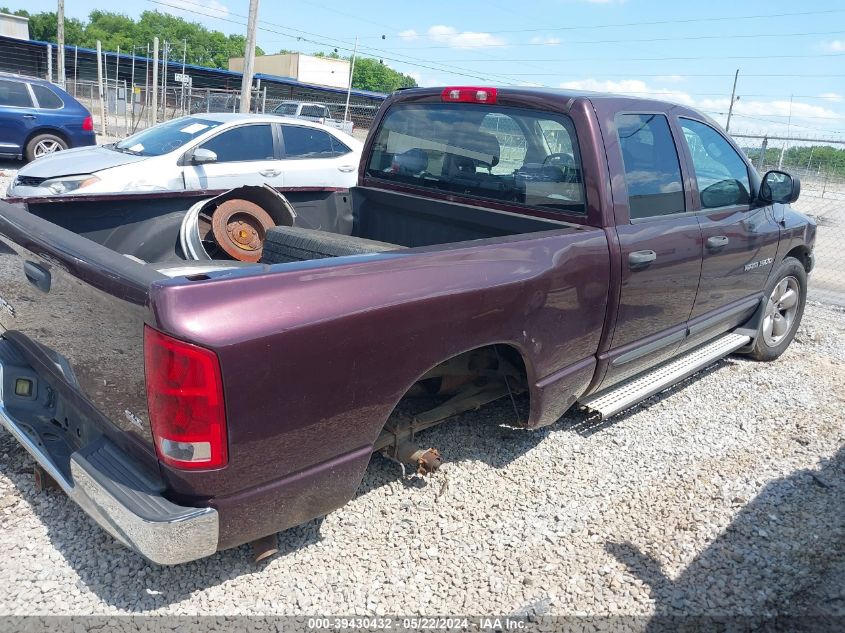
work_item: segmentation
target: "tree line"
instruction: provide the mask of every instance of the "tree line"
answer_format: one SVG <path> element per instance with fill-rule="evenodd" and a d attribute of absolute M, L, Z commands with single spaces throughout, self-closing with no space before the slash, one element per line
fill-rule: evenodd
<path fill-rule="evenodd" d="M 800 168 L 810 171 L 818 171 L 823 174 L 838 176 L 845 176 L 845 147 L 838 148 L 831 146 L 812 145 L 810 146 L 794 146 L 787 148 L 784 154 L 782 163 L 785 167 Z M 769 146 L 766 150 L 763 163 L 767 166 L 779 164 L 781 151 L 781 147 L 773 147 Z M 757 148 L 745 148 L 746 155 L 753 161 L 755 165 L 759 164 L 761 149 Z"/>
<path fill-rule="evenodd" d="M 65 17 L 65 44 L 94 49 L 99 39 L 104 50 L 121 52 L 129 54 L 134 50 L 137 55 L 146 55 L 147 47 L 157 36 L 161 42 L 168 41 L 172 47 L 171 59 L 181 58 L 184 45 L 186 63 L 220 69 L 228 69 L 228 58 L 244 56 L 245 35 L 227 35 L 179 17 L 156 11 L 144 11 L 137 21 L 123 14 L 93 9 L 86 21 Z M 357 57 L 352 82 L 353 88 L 389 93 L 400 87 L 412 87 L 417 85 L 413 78 L 388 67 L 376 59 Z M 2 6 L 0 12 L 29 18 L 30 39 L 57 43 L 57 14 L 53 12 L 30 13 L 25 10 L 12 11 Z M 316 55 L 340 58 L 336 51 L 327 55 L 321 52 Z M 256 46 L 256 55 L 264 55 L 265 51 Z"/>

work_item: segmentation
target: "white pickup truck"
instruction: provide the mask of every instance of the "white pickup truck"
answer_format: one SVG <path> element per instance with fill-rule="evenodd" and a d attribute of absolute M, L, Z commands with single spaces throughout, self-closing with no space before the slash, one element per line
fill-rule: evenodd
<path fill-rule="evenodd" d="M 288 117 L 299 118 L 320 123 L 335 128 L 352 135 L 354 126 L 352 121 L 338 120 L 333 118 L 328 107 L 321 104 L 290 101 L 284 101 L 271 111 L 275 114 Z"/>

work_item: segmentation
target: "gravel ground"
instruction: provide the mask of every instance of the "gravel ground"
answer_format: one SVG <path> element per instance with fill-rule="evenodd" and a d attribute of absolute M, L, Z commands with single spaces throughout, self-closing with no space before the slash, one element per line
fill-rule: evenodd
<path fill-rule="evenodd" d="M 810 304 L 795 342 L 779 361 L 762 365 L 735 356 L 599 427 L 575 413 L 542 431 L 528 432 L 508 427 L 514 415 L 505 401 L 426 432 L 421 442 L 439 447 L 448 461 L 440 471 L 420 486 L 401 482 L 395 464 L 375 456 L 356 499 L 325 518 L 280 534 L 280 554 L 262 566 L 253 566 L 246 546 L 180 567 L 155 567 L 112 541 L 60 492 L 34 492 L 31 459 L 7 434 L 0 438 L 0 614 L 108 614 L 129 613 L 218 614 L 568 614 L 845 615 L 845 311 Z"/>
<path fill-rule="evenodd" d="M 24 164 L 20 161 L 3 159 L 0 159 L 0 199 L 5 198 L 6 191 L 10 183 L 17 171 Z"/>

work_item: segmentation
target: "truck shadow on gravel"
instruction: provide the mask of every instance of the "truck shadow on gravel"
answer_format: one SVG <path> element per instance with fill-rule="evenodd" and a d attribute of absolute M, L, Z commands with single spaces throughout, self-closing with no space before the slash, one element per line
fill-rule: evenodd
<path fill-rule="evenodd" d="M 665 574 L 658 559 L 629 542 L 607 543 L 605 549 L 648 585 L 655 604 L 655 615 L 646 630 L 653 631 L 685 631 L 710 630 L 717 618 L 731 630 L 773 630 L 840 631 L 845 617 L 845 451 L 844 447 L 832 458 L 822 462 L 820 470 L 799 470 L 785 478 L 771 482 L 750 502 L 740 499 L 730 500 L 731 505 L 745 504 L 728 527 L 673 580 Z M 732 623 L 742 629 L 731 629 Z"/>

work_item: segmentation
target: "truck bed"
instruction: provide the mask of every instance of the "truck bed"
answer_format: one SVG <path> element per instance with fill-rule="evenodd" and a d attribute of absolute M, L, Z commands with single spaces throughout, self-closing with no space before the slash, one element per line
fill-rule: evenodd
<path fill-rule="evenodd" d="M 402 251 L 272 265 L 217 262 L 222 270 L 210 270 L 207 263 L 186 263 L 174 245 L 179 221 L 192 200 L 157 196 L 123 196 L 12 205 L 0 202 L 0 323 L 4 335 L 52 395 L 46 422 L 76 453 L 104 438 L 129 456 L 171 500 L 229 509 L 221 514 L 219 549 L 228 547 L 331 511 L 354 493 L 383 424 L 403 394 L 433 366 L 474 346 L 502 343 L 531 357 L 529 377 L 533 382 L 565 367 L 551 385 L 541 385 L 532 424 L 546 423 L 543 400 L 559 389 L 573 393 L 590 383 L 606 302 L 609 255 L 603 230 L 394 193 L 362 189 L 318 198 L 312 193 L 293 200 L 302 221 L 314 227 L 403 245 Z M 228 424 L 229 464 L 223 470 L 177 471 L 159 462 L 153 445 L 146 400 L 144 350 L 145 326 L 213 351 L 221 362 Z M 278 496 L 295 497 L 290 490 L 304 471 L 318 479 L 279 518 Z M 564 327 L 567 340 L 541 342 L 544 334 Z M 355 214 L 336 209 L 345 199 L 355 199 Z"/>

